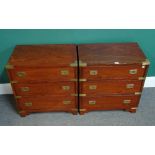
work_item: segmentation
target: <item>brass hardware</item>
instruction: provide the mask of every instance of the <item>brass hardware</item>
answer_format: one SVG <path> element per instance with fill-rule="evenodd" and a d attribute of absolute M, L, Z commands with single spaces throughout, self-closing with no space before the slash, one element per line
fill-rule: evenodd
<path fill-rule="evenodd" d="M 137 69 L 131 69 L 130 71 L 129 69 L 129 74 L 137 74 Z"/>
<path fill-rule="evenodd" d="M 140 77 L 137 79 L 141 80 L 145 80 L 145 77 Z"/>
<path fill-rule="evenodd" d="M 86 67 L 87 65 L 87 63 L 85 63 L 80 60 L 79 61 L 79 62 L 76 60 L 74 62 L 69 65 L 72 67 L 77 67 L 79 63 L 79 68 L 80 67 Z"/>
<path fill-rule="evenodd" d="M 71 81 L 75 82 L 79 81 L 80 82 L 84 82 L 88 80 L 86 79 L 78 79 L 80 80 L 76 79 L 71 79 Z"/>
<path fill-rule="evenodd" d="M 86 109 L 78 109 L 81 111 L 86 111 Z"/>
<path fill-rule="evenodd" d="M 90 75 L 97 75 L 98 73 L 98 71 L 96 70 L 91 70 L 89 71 Z"/>
<path fill-rule="evenodd" d="M 77 67 L 78 65 L 78 63 L 76 59 L 74 62 L 69 65 L 72 67 Z"/>
<path fill-rule="evenodd" d="M 32 106 L 32 102 L 25 102 L 24 105 L 28 107 Z"/>
<path fill-rule="evenodd" d="M 127 84 L 126 87 L 128 89 L 134 88 L 134 84 Z"/>
<path fill-rule="evenodd" d="M 10 83 L 15 84 L 13 83 L 18 83 L 18 81 L 10 81 Z"/>
<path fill-rule="evenodd" d="M 142 66 L 142 68 L 145 68 L 145 66 Z"/>
<path fill-rule="evenodd" d="M 149 65 L 150 63 L 151 62 L 147 59 L 141 63 L 143 64 L 141 65 Z"/>
<path fill-rule="evenodd" d="M 67 70 L 61 70 L 61 75 L 69 75 L 69 71 Z"/>
<path fill-rule="evenodd" d="M 21 96 L 15 96 L 16 100 L 17 99 L 21 98 Z"/>
<path fill-rule="evenodd" d="M 86 96 L 86 94 L 79 94 L 80 97 L 82 97 Z M 78 96 L 78 94 L 71 94 L 71 96 Z"/>
<path fill-rule="evenodd" d="M 70 102 L 72 101 L 66 100 L 62 102 L 64 103 L 63 104 L 67 105 L 72 103 Z"/>
<path fill-rule="evenodd" d="M 133 109 L 137 109 L 137 107 L 132 107 L 134 108 L 130 108 Z"/>
<path fill-rule="evenodd" d="M 82 97 L 86 96 L 86 94 L 79 94 L 80 97 Z"/>
<path fill-rule="evenodd" d="M 18 72 L 15 74 L 19 77 L 23 77 L 27 74 L 24 72 Z"/>
<path fill-rule="evenodd" d="M 95 105 L 96 103 L 96 101 L 89 101 L 90 106 L 91 105 Z"/>
<path fill-rule="evenodd" d="M 8 64 L 4 67 L 7 69 L 13 69 L 15 67 L 13 65 L 9 64 Z"/>
<path fill-rule="evenodd" d="M 131 100 L 123 100 L 124 105 L 125 104 L 127 104 L 131 103 Z"/>
<path fill-rule="evenodd" d="M 87 65 L 87 63 L 85 63 L 80 60 L 79 61 L 79 67 L 86 67 Z"/>
<path fill-rule="evenodd" d="M 65 90 L 69 90 L 70 88 L 70 86 L 62 86 L 62 89 Z"/>
<path fill-rule="evenodd" d="M 141 95 L 141 92 L 135 92 L 135 95 Z"/>
<path fill-rule="evenodd" d="M 29 90 L 29 87 L 23 87 L 22 86 L 21 91 L 26 92 L 30 91 Z"/>
<path fill-rule="evenodd" d="M 90 85 L 89 88 L 90 90 L 94 90 L 98 87 L 95 85 Z"/>

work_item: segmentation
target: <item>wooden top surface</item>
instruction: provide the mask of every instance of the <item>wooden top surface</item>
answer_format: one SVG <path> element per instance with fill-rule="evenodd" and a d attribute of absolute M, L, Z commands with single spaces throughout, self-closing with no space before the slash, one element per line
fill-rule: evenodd
<path fill-rule="evenodd" d="M 140 48 L 137 43 L 106 43 L 104 44 L 87 44 L 79 45 L 78 48 L 79 53 L 79 57 L 81 61 L 88 64 L 89 65 L 99 65 L 103 64 L 107 65 L 114 64 L 129 64 L 142 63 L 146 58 L 144 54 Z"/>
<path fill-rule="evenodd" d="M 17 45 L 14 50 L 12 54 L 8 63 L 15 66 L 31 67 L 36 66 L 40 67 L 49 66 L 68 66 L 76 60 L 76 46 L 72 44 L 53 44 L 49 45 Z"/>

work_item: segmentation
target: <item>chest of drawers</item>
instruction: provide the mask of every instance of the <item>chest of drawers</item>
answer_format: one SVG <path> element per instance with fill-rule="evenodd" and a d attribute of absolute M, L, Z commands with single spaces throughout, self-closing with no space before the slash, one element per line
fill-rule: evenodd
<path fill-rule="evenodd" d="M 6 67 L 8 72 L 12 87 L 16 100 L 16 106 L 21 116 L 25 116 L 30 113 L 34 112 L 38 112 L 59 111 L 70 112 L 77 115 L 78 108 L 77 96 L 73 94 L 77 94 L 77 84 L 76 80 L 77 74 L 77 69 L 74 63 L 77 59 L 76 45 L 25 45 L 27 46 L 22 45 L 20 46 L 16 46 L 13 53 L 10 58 L 8 63 Z"/>
<path fill-rule="evenodd" d="M 79 108 L 80 114 L 84 114 L 86 112 L 96 110 L 124 110 L 132 112 L 136 112 L 142 91 L 145 79 L 149 64 L 149 62 L 144 54 L 136 43 L 119 43 L 115 44 L 86 44 L 78 46 L 78 51 L 79 61 L 88 65 L 85 66 L 79 65 L 79 77 L 86 80 L 83 82 L 79 82 L 79 90 L 80 88 L 79 94 L 79 98 L 80 110 Z"/>
<path fill-rule="evenodd" d="M 115 44 L 89 44 L 73 45 L 69 44 L 63 45 L 59 44 L 55 45 L 19 45 L 15 47 L 14 51 L 9 60 L 7 66 L 6 66 L 11 84 L 16 101 L 16 106 L 18 111 L 21 116 L 25 116 L 30 113 L 37 112 L 43 112 L 60 111 L 69 112 L 75 114 L 79 113 L 83 114 L 90 111 L 101 110 L 125 110 L 131 112 L 136 112 L 140 99 L 145 79 L 149 65 L 149 62 L 144 54 L 136 43 L 119 43 Z"/>

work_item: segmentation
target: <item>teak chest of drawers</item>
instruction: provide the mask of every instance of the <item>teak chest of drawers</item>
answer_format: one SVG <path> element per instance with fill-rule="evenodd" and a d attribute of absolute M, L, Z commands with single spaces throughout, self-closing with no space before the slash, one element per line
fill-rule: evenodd
<path fill-rule="evenodd" d="M 61 111 L 70 112 L 74 114 L 78 113 L 83 114 L 90 111 L 97 110 L 114 110 L 120 109 L 132 112 L 136 112 L 140 98 L 149 65 L 149 62 L 139 47 L 137 43 L 122 43 L 112 44 L 91 44 L 73 45 L 69 44 L 63 45 L 17 45 L 6 66 L 16 100 L 16 106 L 21 116 L 25 116 L 30 113 L 34 112 Z"/>

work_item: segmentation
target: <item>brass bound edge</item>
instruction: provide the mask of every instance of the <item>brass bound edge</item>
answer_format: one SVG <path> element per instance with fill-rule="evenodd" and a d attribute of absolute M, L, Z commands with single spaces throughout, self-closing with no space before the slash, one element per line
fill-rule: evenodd
<path fill-rule="evenodd" d="M 76 60 L 74 62 L 69 65 L 72 67 L 77 67 L 79 63 L 79 68 L 80 67 L 86 67 L 87 65 L 88 64 L 84 62 L 83 63 L 80 59 L 79 62 Z"/>
<path fill-rule="evenodd" d="M 88 80 L 86 79 L 78 79 L 80 80 L 76 79 L 71 79 L 71 81 L 75 82 L 79 81 L 80 82 L 84 82 Z"/>
<path fill-rule="evenodd" d="M 141 63 L 143 64 L 141 65 L 149 65 L 150 63 L 151 62 L 147 59 Z"/>
<path fill-rule="evenodd" d="M 15 67 L 13 65 L 9 64 L 8 64 L 4 67 L 7 69 L 13 69 Z"/>
<path fill-rule="evenodd" d="M 78 109 L 81 111 L 86 111 L 86 109 Z"/>
<path fill-rule="evenodd" d="M 137 79 L 141 80 L 145 80 L 145 77 L 140 77 Z"/>
<path fill-rule="evenodd" d="M 86 96 L 86 94 L 79 94 L 80 97 L 82 97 Z M 71 96 L 78 96 L 78 94 L 71 94 Z"/>
<path fill-rule="evenodd" d="M 135 92 L 135 95 L 141 95 L 141 92 Z"/>

